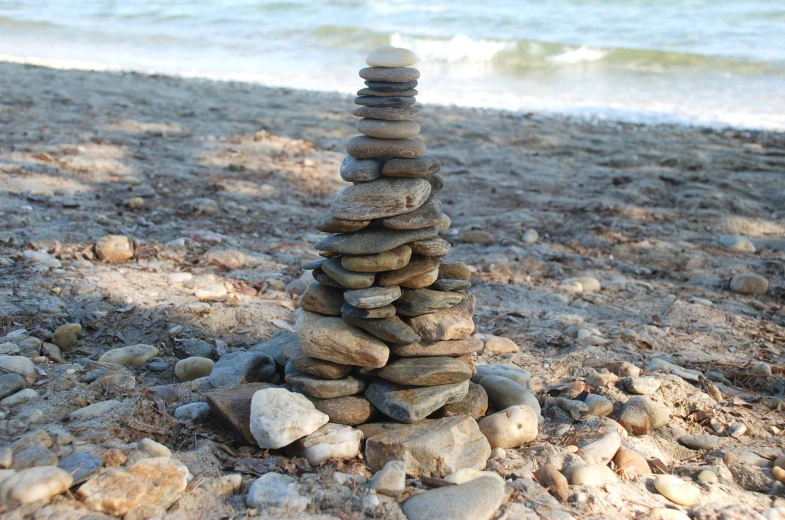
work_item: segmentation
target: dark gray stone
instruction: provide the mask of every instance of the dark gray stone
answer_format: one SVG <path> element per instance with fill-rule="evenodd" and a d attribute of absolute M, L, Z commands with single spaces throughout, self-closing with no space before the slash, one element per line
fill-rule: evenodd
<path fill-rule="evenodd" d="M 213 353 L 213 347 L 211 344 L 204 340 L 196 338 L 189 338 L 179 342 L 179 349 L 184 355 L 184 357 L 196 357 L 211 358 Z"/>
<path fill-rule="evenodd" d="M 258 344 L 249 349 L 249 352 L 259 352 L 269 356 L 274 359 L 276 364 L 282 368 L 287 362 L 286 349 L 291 345 L 295 344 L 299 345 L 299 340 L 296 334 L 290 331 L 278 331 L 268 340 Z"/>
<path fill-rule="evenodd" d="M 24 378 L 20 375 L 15 373 L 8 373 L 0 375 L 0 399 L 4 398 L 10 395 L 12 395 L 26 387 Z"/>
<path fill-rule="evenodd" d="M 395 316 L 396 310 L 392 304 L 381 307 L 373 308 L 359 308 L 347 303 L 344 303 L 341 308 L 341 314 L 346 317 L 365 319 L 371 319 L 388 318 Z"/>
<path fill-rule="evenodd" d="M 421 115 L 421 111 L 419 107 L 408 106 L 402 107 L 377 107 L 363 106 L 354 110 L 353 114 L 357 117 L 381 119 L 386 120 L 407 120 L 412 119 Z"/>
<path fill-rule="evenodd" d="M 370 319 L 356 318 L 346 315 L 342 315 L 344 321 L 351 325 L 355 326 L 362 329 L 385 342 L 400 344 L 406 344 L 418 342 L 422 339 L 412 328 L 397 316 L 380 319 Z"/>
<path fill-rule="evenodd" d="M 62 460 L 58 465 L 63 470 L 72 475 L 74 485 L 85 481 L 103 467 L 103 460 L 100 456 L 90 453 L 77 453 Z"/>
<path fill-rule="evenodd" d="M 466 295 L 461 293 L 451 292 L 437 291 L 429 289 L 405 289 L 402 295 L 395 303 L 398 314 L 404 316 L 418 316 L 453 307 L 466 299 Z"/>
<path fill-rule="evenodd" d="M 471 282 L 466 280 L 443 279 L 439 279 L 433 284 L 429 287 L 435 290 L 442 291 L 465 292 L 471 288 Z"/>
<path fill-rule="evenodd" d="M 469 381 L 435 386 L 417 387 L 400 385 L 381 379 L 376 379 L 366 388 L 365 397 L 384 414 L 398 421 L 406 423 L 414 423 L 423 419 L 444 405 L 460 401 L 466 396 L 469 386 Z"/>
<path fill-rule="evenodd" d="M 417 98 L 409 96 L 405 97 L 401 96 L 391 96 L 387 97 L 373 96 L 360 96 L 354 99 L 355 104 L 359 105 L 375 107 L 391 107 L 396 108 L 410 106 L 415 104 Z"/>
<path fill-rule="evenodd" d="M 367 254 L 378 253 L 389 250 L 404 244 L 436 237 L 438 230 L 433 227 L 424 229 L 414 230 L 366 229 L 353 233 L 331 235 L 315 244 L 315 248 L 319 250 L 345 254 Z"/>
<path fill-rule="evenodd" d="M 209 381 L 214 388 L 223 388 L 245 383 L 270 381 L 276 373 L 276 363 L 272 357 L 262 352 L 256 351 L 239 351 L 224 355 L 216 362 L 209 377 Z"/>
<path fill-rule="evenodd" d="M 383 160 L 377 159 L 359 160 L 347 154 L 340 168 L 340 174 L 343 179 L 348 182 L 367 182 L 375 180 L 382 176 L 382 168 Z"/>
<path fill-rule="evenodd" d="M 390 90 L 397 91 L 407 90 L 416 88 L 418 84 L 418 80 L 414 80 L 403 82 L 381 81 L 374 81 L 368 80 L 364 82 L 367 87 L 371 89 L 390 91 Z"/>

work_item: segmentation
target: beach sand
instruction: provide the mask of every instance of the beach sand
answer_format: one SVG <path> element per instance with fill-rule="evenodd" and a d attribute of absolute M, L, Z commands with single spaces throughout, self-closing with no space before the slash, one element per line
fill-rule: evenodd
<path fill-rule="evenodd" d="M 784 414 L 767 406 L 785 391 L 785 317 L 785 136 L 773 133 L 627 124 L 425 105 L 420 122 L 429 153 L 441 159 L 446 188 L 441 197 L 454 226 L 443 236 L 454 244 L 449 257 L 472 266 L 478 332 L 509 337 L 520 346 L 520 354 L 478 354 L 477 363 L 514 363 L 533 372 L 533 387 L 548 420 L 537 441 L 489 464 L 517 488 L 505 518 L 516 518 L 538 502 L 576 515 L 605 512 L 629 518 L 667 501 L 643 478 L 603 488 L 581 488 L 590 498 L 560 505 L 530 479 L 547 452 L 564 461 L 565 447 L 578 442 L 583 422 L 577 421 L 568 435 L 561 426 L 573 423 L 552 401 L 562 385 L 583 378 L 609 361 L 626 360 L 642 368 L 658 356 L 687 368 L 725 373 L 722 405 L 709 398 L 704 388 L 673 375 L 659 375 L 664 387 L 652 398 L 669 406 L 672 422 L 653 435 L 630 439 L 630 446 L 686 476 L 703 463 L 716 468 L 722 484 L 704 487 L 699 508 L 710 512 L 730 503 L 759 512 L 784 498 L 768 496 L 773 482 L 770 469 L 723 463 L 723 454 L 692 451 L 676 442 L 682 434 L 716 433 L 708 423 L 747 425 L 743 438 L 722 437 L 722 452 L 755 451 L 766 458 L 783 449 Z M 63 323 L 81 321 L 84 332 L 77 346 L 63 355 L 76 375 L 66 375 L 64 365 L 47 364 L 36 390 L 45 397 L 4 411 L 0 426 L 3 444 L 31 427 L 76 440 L 55 448 L 61 457 L 84 445 L 131 449 L 128 444 L 149 436 L 168 445 L 200 481 L 237 469 L 247 474 L 243 493 L 256 474 L 244 460 L 255 452 L 229 443 L 230 436 L 211 419 L 182 426 L 157 412 L 147 388 L 176 382 L 172 373 L 135 369 L 136 389 L 118 394 L 87 378 L 89 363 L 110 348 L 136 343 L 155 344 L 166 362 L 182 357 L 182 339 L 202 338 L 222 352 L 248 347 L 293 324 L 297 289 L 302 264 L 318 257 L 311 245 L 322 236 L 312 226 L 344 184 L 338 174 L 346 140 L 355 134 L 352 99 L 335 94 L 157 76 L 62 70 L 0 63 L 0 337 L 22 327 L 43 337 Z M 322 467 L 319 479 L 299 478 L 323 499 L 314 511 L 354 518 L 403 517 L 395 501 L 384 496 L 378 510 L 365 508 L 361 499 L 368 491 L 321 478 L 335 470 L 371 476 L 358 460 Z M 244 516 L 244 495 L 217 496 L 191 488 L 172 510 L 193 519 L 197 511 Z M 106 234 L 126 235 L 137 241 L 135 259 L 119 265 L 96 261 L 92 245 Z M 78 406 L 113 398 L 126 408 L 76 428 L 59 420 Z M 59 518 L 79 518 L 89 510 L 74 498 L 63 495 L 47 506 L 37 503 L 16 509 L 8 518 L 21 518 L 47 507 Z M 753 271 L 769 280 L 768 292 L 755 297 L 729 291 L 732 276 Z M 603 290 L 581 295 L 566 292 L 560 282 L 573 277 L 596 277 Z M 719 243 L 723 235 L 747 236 L 757 252 L 732 252 Z M 225 286 L 227 294 L 200 301 L 193 295 L 197 284 Z M 494 238 L 490 245 L 465 242 L 461 235 L 471 229 L 483 230 Z M 177 404 L 202 400 L 197 387 L 181 384 Z M 596 345 L 579 345 L 574 336 L 579 327 L 593 331 Z M 767 361 L 775 374 L 764 378 L 751 373 L 754 362 Z M 613 386 L 600 392 L 618 404 L 630 397 Z M 178 271 L 198 277 L 185 285 L 169 277 Z M 528 228 L 540 233 L 536 244 L 521 240 Z M 34 408 L 44 412 L 38 423 L 24 420 Z M 295 465 L 281 462 L 276 471 L 295 472 Z M 140 196 L 142 207 L 126 206 Z"/>

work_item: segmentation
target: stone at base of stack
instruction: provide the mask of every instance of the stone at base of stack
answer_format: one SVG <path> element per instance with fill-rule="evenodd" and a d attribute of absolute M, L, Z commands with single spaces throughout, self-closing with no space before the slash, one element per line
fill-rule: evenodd
<path fill-rule="evenodd" d="M 350 139 L 340 173 L 343 179 L 354 184 L 338 193 L 328 214 L 319 219 L 316 229 L 333 234 L 315 245 L 324 258 L 303 267 L 313 270 L 314 280 L 302 296 L 296 330 L 301 343 L 290 351 L 285 380 L 296 390 L 309 396 L 320 409 L 331 409 L 335 415 L 352 424 L 360 424 L 378 412 L 399 422 L 410 423 L 419 422 L 443 407 L 466 398 L 473 370 L 471 354 L 483 348 L 482 342 L 472 338 L 475 298 L 469 294 L 469 272 L 465 265 L 442 261 L 451 246 L 437 235 L 451 225 L 436 196 L 443 188 L 439 160 L 425 154 L 425 144 L 416 138 L 421 127 L 411 119 L 421 114 L 415 103 L 418 70 L 408 67 L 369 67 L 359 71 L 367 86 L 358 92 L 355 115 L 362 118 L 356 127 L 363 135 Z"/>

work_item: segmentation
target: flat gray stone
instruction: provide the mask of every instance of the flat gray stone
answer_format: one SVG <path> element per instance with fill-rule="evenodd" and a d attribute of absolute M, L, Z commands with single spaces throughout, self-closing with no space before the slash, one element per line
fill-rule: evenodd
<path fill-rule="evenodd" d="M 428 182 L 421 179 L 385 178 L 373 182 L 361 183 L 345 188 L 337 195 L 332 204 L 331 211 L 336 218 L 347 220 L 357 220 L 380 219 L 411 213 L 427 202 L 432 187 Z"/>
<path fill-rule="evenodd" d="M 340 258 L 329 258 L 321 267 L 322 271 L 340 285 L 352 289 L 361 289 L 371 287 L 374 282 L 376 277 L 375 273 L 360 273 L 349 270 L 343 267 Z"/>
<path fill-rule="evenodd" d="M 352 318 L 369 319 L 390 318 L 396 315 L 396 308 L 392 305 L 387 305 L 382 307 L 362 309 L 346 303 L 344 303 L 341 308 L 341 313 L 344 318 L 348 316 Z"/>
<path fill-rule="evenodd" d="M 397 316 L 380 319 L 368 319 L 356 318 L 346 315 L 342 315 L 343 319 L 349 324 L 362 329 L 385 342 L 399 344 L 407 344 L 420 341 L 421 337 L 413 331 L 411 327 Z"/>
<path fill-rule="evenodd" d="M 389 91 L 400 91 L 413 89 L 417 87 L 419 83 L 415 80 L 412 80 L 404 82 L 382 81 L 366 80 L 364 83 L 368 88 Z"/>
<path fill-rule="evenodd" d="M 686 447 L 697 450 L 709 450 L 716 449 L 720 444 L 720 438 L 713 435 L 686 435 L 678 438 L 679 443 L 680 443 Z"/>
<path fill-rule="evenodd" d="M 406 289 L 398 300 L 394 301 L 398 314 L 405 316 L 418 316 L 453 307 L 466 299 L 466 295 L 461 293 L 437 291 L 429 289 Z"/>
<path fill-rule="evenodd" d="M 337 316 L 341 316 L 341 308 L 344 303 L 343 291 L 337 288 L 323 285 L 315 281 L 311 281 L 308 285 L 300 299 L 299 304 L 304 309 L 326 315 Z"/>
<path fill-rule="evenodd" d="M 405 345 L 394 345 L 390 346 L 391 352 L 395 355 L 401 357 L 414 357 L 445 356 L 458 357 L 480 351 L 485 347 L 481 340 L 470 337 L 470 338 L 458 340 L 434 341 L 422 341 Z"/>
<path fill-rule="evenodd" d="M 394 249 L 380 253 L 365 255 L 345 255 L 341 257 L 343 267 L 352 271 L 359 272 L 378 272 L 395 270 L 405 267 L 411 259 L 411 248 L 405 244 Z"/>
<path fill-rule="evenodd" d="M 471 379 L 472 369 L 468 364 L 452 357 L 438 356 L 434 357 L 402 358 L 389 363 L 378 372 L 379 377 L 395 383 L 416 386 L 432 386 L 459 383 Z"/>
<path fill-rule="evenodd" d="M 276 363 L 272 357 L 262 352 L 256 351 L 238 351 L 223 355 L 215 364 L 209 376 L 209 380 L 213 388 L 223 388 L 248 383 L 270 381 L 276 373 Z"/>
<path fill-rule="evenodd" d="M 372 287 L 367 289 L 353 290 L 345 291 L 344 298 L 346 302 L 355 307 L 363 309 L 371 309 L 385 307 L 389 305 L 400 297 L 402 293 L 400 287 Z"/>
<path fill-rule="evenodd" d="M 357 91 L 356 96 L 380 96 L 382 97 L 397 96 L 409 97 L 416 96 L 420 93 L 415 89 L 403 90 L 399 91 L 393 90 L 378 90 L 370 88 L 364 88 Z"/>
<path fill-rule="evenodd" d="M 382 119 L 385 120 L 406 120 L 421 116 L 421 108 L 412 106 L 398 107 L 379 107 L 363 106 L 354 110 L 353 114 L 357 117 Z"/>
<path fill-rule="evenodd" d="M 436 237 L 438 230 L 434 227 L 416 230 L 364 229 L 358 232 L 332 235 L 316 243 L 314 247 L 319 250 L 343 254 L 352 254 L 357 255 L 379 253 L 390 250 L 402 245 Z"/>
<path fill-rule="evenodd" d="M 529 371 L 514 365 L 503 364 L 499 365 L 489 365 L 476 365 L 475 369 L 476 373 L 472 376 L 472 380 L 476 382 L 486 376 L 492 375 L 505 377 L 519 384 L 529 390 L 531 382 L 531 375 Z"/>
<path fill-rule="evenodd" d="M 286 382 L 290 383 L 294 387 L 304 393 L 317 398 L 325 399 L 341 397 L 358 394 L 365 390 L 366 383 L 351 376 L 339 379 L 321 379 L 311 376 L 303 374 L 290 374 L 285 377 Z"/>
<path fill-rule="evenodd" d="M 426 150 L 425 144 L 421 141 L 415 138 L 393 139 L 383 139 L 365 136 L 357 136 L 348 141 L 346 147 L 346 151 L 352 156 L 358 159 L 368 159 L 384 157 L 416 158 L 424 154 Z M 397 99 L 395 98 L 377 98 L 380 99 Z"/>
<path fill-rule="evenodd" d="M 395 158 L 385 161 L 381 171 L 383 175 L 393 177 L 421 177 L 438 173 L 441 166 L 440 162 L 435 156 L 424 155 L 414 159 L 407 159 Z"/>
<path fill-rule="evenodd" d="M 437 488 L 412 496 L 403 504 L 402 509 L 408 520 L 488 520 L 496 516 L 497 511 L 507 497 L 503 479 L 483 476 L 462 484 Z"/>
<path fill-rule="evenodd" d="M 0 374 L 0 399 L 1 399 L 14 394 L 21 390 L 23 390 L 26 386 L 24 377 L 16 373 L 10 373 Z"/>
<path fill-rule="evenodd" d="M 384 414 L 400 422 L 413 423 L 420 421 L 444 405 L 462 400 L 467 395 L 469 381 L 444 385 L 419 387 L 399 385 L 382 379 L 376 379 L 366 388 L 365 397 L 372 403 Z"/>
<path fill-rule="evenodd" d="M 91 476 L 102 468 L 104 460 L 100 456 L 90 453 L 78 453 L 67 457 L 61 461 L 58 465 L 63 470 L 72 475 L 74 485 L 85 481 Z"/>
<path fill-rule="evenodd" d="M 377 179 L 382 176 L 382 167 L 383 161 L 378 159 L 359 160 L 347 154 L 340 168 L 340 174 L 343 179 L 348 182 L 369 182 Z"/>
<path fill-rule="evenodd" d="M 375 96 L 360 96 L 355 98 L 354 103 L 358 105 L 377 107 L 402 107 L 414 105 L 416 102 L 416 98 L 412 96 L 391 96 L 387 97 Z"/>
<path fill-rule="evenodd" d="M 512 380 L 501 376 L 489 375 L 481 378 L 478 383 L 485 389 L 489 399 L 489 404 L 494 408 L 498 410 L 503 410 L 512 406 L 519 405 L 523 405 L 531 407 L 539 417 L 541 414 L 541 408 L 539 403 L 536 398 L 528 389 Z"/>
<path fill-rule="evenodd" d="M 323 232 L 332 233 L 348 233 L 358 231 L 365 228 L 370 224 L 371 220 L 354 221 L 339 219 L 335 218 L 331 213 L 327 213 L 318 219 L 315 225 L 316 229 Z"/>
<path fill-rule="evenodd" d="M 467 280 L 443 279 L 438 279 L 430 288 L 441 291 L 466 292 L 471 288 L 471 282 Z"/>
<path fill-rule="evenodd" d="M 410 212 L 390 217 L 385 218 L 381 221 L 385 227 L 392 229 L 419 229 L 432 226 L 443 225 L 442 229 L 450 225 L 450 219 L 442 210 L 440 199 L 431 198 L 418 208 Z"/>
<path fill-rule="evenodd" d="M 416 68 L 408 67 L 367 67 L 359 70 L 359 76 L 364 79 L 370 81 L 395 82 L 406 82 L 416 80 L 420 77 L 420 73 Z"/>

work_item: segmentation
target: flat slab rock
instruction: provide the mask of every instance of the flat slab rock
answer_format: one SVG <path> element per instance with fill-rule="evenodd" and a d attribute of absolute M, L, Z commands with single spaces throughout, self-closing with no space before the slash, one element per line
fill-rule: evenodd
<path fill-rule="evenodd" d="M 424 340 L 433 341 L 456 340 L 468 338 L 474 330 L 473 314 L 475 309 L 476 299 L 474 295 L 468 295 L 461 293 L 450 293 L 441 294 L 452 294 L 464 297 L 462 302 L 449 308 L 435 311 L 431 313 L 411 317 L 407 321 L 414 331 L 421 336 Z M 407 296 L 405 291 L 403 297 L 396 303 L 399 314 L 401 312 L 400 301 Z"/>
<path fill-rule="evenodd" d="M 502 505 L 508 494 L 501 479 L 490 477 L 480 477 L 461 484 L 433 489 L 413 496 L 403 504 L 402 509 L 408 520 L 488 520 L 494 517 L 498 508 Z"/>
<path fill-rule="evenodd" d="M 366 289 L 345 291 L 344 298 L 347 303 L 355 307 L 362 309 L 373 309 L 388 306 L 398 299 L 402 293 L 400 287 L 394 286 L 390 287 L 373 287 Z"/>
<path fill-rule="evenodd" d="M 434 341 L 436 342 L 422 341 L 405 345 L 394 345 L 390 346 L 392 354 L 401 357 L 451 356 L 457 357 L 481 351 L 484 346 L 483 341 L 471 337 L 460 340 Z"/>
<path fill-rule="evenodd" d="M 384 162 L 381 173 L 386 176 L 395 177 L 423 177 L 427 175 L 439 173 L 441 165 L 439 160 L 432 156 L 424 155 L 414 159 L 393 158 Z"/>
<path fill-rule="evenodd" d="M 303 352 L 308 356 L 345 365 L 352 365 L 373 368 L 379 368 L 385 365 L 389 356 L 389 349 L 385 343 L 361 330 L 349 325 L 340 318 L 325 317 L 306 311 L 302 311 L 296 322 L 296 331 L 301 341 Z"/>
<path fill-rule="evenodd" d="M 402 296 L 394 303 L 399 315 L 413 317 L 427 314 L 452 307 L 465 300 L 468 296 L 460 293 L 436 291 L 423 288 L 424 289 L 404 290 Z"/>
<path fill-rule="evenodd" d="M 415 333 L 408 324 L 407 324 L 397 316 L 380 319 L 370 319 L 356 318 L 346 315 L 341 316 L 348 324 L 362 329 L 385 342 L 397 344 L 407 344 L 420 341 L 420 336 Z"/>
<path fill-rule="evenodd" d="M 379 377 L 395 383 L 416 386 L 432 386 L 463 382 L 471 378 L 472 368 L 467 364 L 457 359 L 450 357 L 440 356 L 436 357 L 404 358 L 396 360 L 388 364 L 378 372 Z"/>
<path fill-rule="evenodd" d="M 430 183 L 422 179 L 392 178 L 385 178 L 370 182 L 359 183 L 343 189 L 333 200 L 331 212 L 336 219 L 357 220 L 379 219 L 409 213 L 415 210 L 424 204 L 430 195 L 431 187 Z"/>
<path fill-rule="evenodd" d="M 293 387 L 304 393 L 317 398 L 326 399 L 349 396 L 361 393 L 366 387 L 366 383 L 350 376 L 339 379 L 322 379 L 303 374 L 289 374 L 285 376 L 286 382 L 290 383 Z"/>
<path fill-rule="evenodd" d="M 376 379 L 366 388 L 365 397 L 372 403 L 384 414 L 398 421 L 410 424 L 424 419 L 429 415 L 446 404 L 457 402 L 461 400 L 466 396 L 469 386 L 468 380 L 462 382 L 435 386 L 405 386 L 381 379 Z"/>
<path fill-rule="evenodd" d="M 365 432 L 368 438 L 366 444 L 366 459 L 372 470 L 379 471 L 389 460 L 397 460 L 403 462 L 406 468 L 406 473 L 414 478 L 425 477 L 441 478 L 460 469 L 469 468 L 480 470 L 485 467 L 491 451 L 490 445 L 480 430 L 475 420 L 467 416 L 454 416 L 435 420 L 426 420 L 414 425 L 404 425 L 396 424 L 388 429 L 379 428 L 377 433 Z"/>
<path fill-rule="evenodd" d="M 411 248 L 406 245 L 402 245 L 391 250 L 380 253 L 365 255 L 345 255 L 341 257 L 341 261 L 344 268 L 357 272 L 369 272 L 373 273 L 378 272 L 395 270 L 405 267 L 409 262 L 411 258 Z"/>
<path fill-rule="evenodd" d="M 365 136 L 358 136 L 349 140 L 346 147 L 346 151 L 352 156 L 358 159 L 368 159 L 385 157 L 414 158 L 421 156 L 425 153 L 426 147 L 423 142 L 415 138 L 395 139 L 382 139 Z M 379 97 L 374 99 L 381 103 L 390 103 L 403 98 L 393 97 Z"/>
<path fill-rule="evenodd" d="M 422 241 L 436 237 L 438 230 L 434 227 L 416 230 L 393 230 L 384 228 L 366 229 L 353 233 L 335 234 L 319 241 L 313 246 L 318 250 L 341 254 L 347 254 L 360 255 L 380 253 L 408 243 Z"/>

